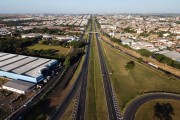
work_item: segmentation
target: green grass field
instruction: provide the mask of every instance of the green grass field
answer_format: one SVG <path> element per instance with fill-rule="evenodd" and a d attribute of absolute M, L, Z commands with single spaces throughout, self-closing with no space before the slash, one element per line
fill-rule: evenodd
<path fill-rule="evenodd" d="M 174 115 L 171 115 L 172 119 L 173 120 L 179 120 L 180 118 L 180 101 L 176 100 L 164 99 L 156 99 L 158 100 L 154 100 L 147 102 L 140 107 L 137 111 L 135 118 L 135 120 L 158 120 L 158 119 L 154 117 L 154 108 L 153 108 L 156 104 L 157 102 L 161 104 L 163 103 L 167 104 L 165 103 L 170 103 L 172 105 L 174 113 Z"/>
<path fill-rule="evenodd" d="M 28 47 L 28 49 L 39 50 L 43 49 L 44 50 L 52 49 L 57 50 L 58 50 L 58 54 L 65 55 L 66 55 L 72 50 L 70 48 L 66 48 L 59 46 L 43 45 L 41 44 L 35 44 L 35 45 Z"/>
<path fill-rule="evenodd" d="M 87 96 L 86 113 L 86 119 L 89 120 L 96 120 L 94 119 L 103 120 L 107 120 L 108 118 L 108 114 L 106 104 L 106 100 L 103 85 L 102 77 L 99 60 L 97 49 L 97 45 L 96 40 L 94 35 L 94 39 L 92 41 L 90 57 L 89 71 L 88 80 L 88 92 Z"/>
<path fill-rule="evenodd" d="M 134 60 L 124 55 L 118 51 L 106 44 L 107 43 L 102 42 L 104 52 L 106 57 L 106 61 L 108 66 L 109 71 L 113 71 L 113 73 L 111 76 L 112 83 L 113 87 L 115 90 L 119 107 L 122 110 L 131 99 L 135 97 L 139 94 L 141 94 L 145 92 L 156 91 L 163 91 L 180 93 L 180 88 L 179 90 L 180 82 L 180 81 L 174 80 L 169 80 L 169 78 L 161 73 L 160 73 L 149 68 L 137 62 L 135 62 L 135 68 L 132 70 L 128 71 L 124 68 L 128 61 Z"/>

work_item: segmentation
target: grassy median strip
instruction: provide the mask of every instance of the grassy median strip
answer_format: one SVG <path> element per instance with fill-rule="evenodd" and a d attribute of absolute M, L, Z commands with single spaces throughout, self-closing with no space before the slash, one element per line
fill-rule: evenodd
<path fill-rule="evenodd" d="M 179 90 L 180 82 L 180 81 L 174 80 L 170 80 L 168 77 L 160 75 L 159 73 L 137 62 L 135 62 L 135 68 L 131 70 L 126 70 L 125 66 L 128 62 L 134 60 L 116 50 L 108 45 L 106 43 L 102 42 L 104 52 L 106 56 L 106 60 L 108 67 L 109 71 L 112 71 L 113 73 L 111 76 L 112 84 L 115 90 L 118 102 L 118 104 L 121 110 L 123 109 L 130 100 L 140 94 L 142 94 L 146 92 L 157 91 L 164 91 L 169 92 L 180 93 L 180 88 Z"/>
<path fill-rule="evenodd" d="M 108 113 L 106 105 L 106 100 L 104 90 L 102 77 L 100 65 L 97 46 L 95 35 L 94 37 L 94 34 L 92 40 L 91 45 L 91 53 L 90 62 L 88 80 L 88 95 L 87 100 L 86 115 L 86 119 L 89 120 L 96 120 L 94 119 L 103 120 L 107 120 L 108 118 Z"/>
<path fill-rule="evenodd" d="M 95 120 L 97 116 L 96 115 L 96 105 L 95 94 L 95 90 L 94 75 L 94 66 L 95 68 L 94 63 L 94 46 L 95 48 L 94 40 L 92 41 L 91 39 L 91 45 L 90 58 L 89 65 L 88 80 L 88 84 L 87 88 L 88 92 L 87 97 L 87 102 L 86 106 L 87 106 L 86 112 L 87 114 L 86 119 L 89 120 Z"/>
<path fill-rule="evenodd" d="M 172 118 L 172 120 L 179 120 L 180 116 L 180 101 L 176 100 L 166 99 L 156 99 L 158 100 L 154 100 L 147 102 L 140 107 L 137 111 L 136 115 L 135 116 L 135 120 L 151 120 L 155 119 L 154 111 L 154 107 L 157 108 L 159 107 L 155 104 L 159 103 L 159 106 L 162 106 L 164 108 L 164 112 L 166 111 L 166 110 L 170 112 L 171 108 L 170 110 L 170 107 L 166 107 L 168 102 L 168 105 L 169 103 L 172 108 L 172 113 L 173 111 L 174 115 L 173 114 L 169 114 Z M 160 108 L 159 111 L 161 113 L 163 113 L 163 112 Z M 157 110 L 158 112 L 158 109 Z"/>

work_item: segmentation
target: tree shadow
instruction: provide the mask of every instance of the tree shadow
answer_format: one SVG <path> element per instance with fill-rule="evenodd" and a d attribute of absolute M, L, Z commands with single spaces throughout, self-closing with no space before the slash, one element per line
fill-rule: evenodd
<path fill-rule="evenodd" d="M 174 110 L 171 104 L 169 103 L 164 103 L 160 104 L 158 101 L 154 107 L 154 117 L 155 117 L 161 120 L 172 120 L 172 117 L 170 116 L 174 115 Z"/>
<path fill-rule="evenodd" d="M 45 100 L 39 103 L 32 108 L 29 112 L 24 115 L 22 119 L 25 120 L 45 120 L 47 119 L 47 115 L 48 117 L 53 111 L 54 109 L 55 111 L 55 106 L 52 106 L 50 105 L 51 103 L 50 99 L 45 99 Z"/>

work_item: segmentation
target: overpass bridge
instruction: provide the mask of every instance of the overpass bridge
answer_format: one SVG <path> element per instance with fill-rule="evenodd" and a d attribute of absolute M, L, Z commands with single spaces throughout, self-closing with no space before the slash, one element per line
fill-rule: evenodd
<path fill-rule="evenodd" d="M 98 32 L 87 32 L 84 34 L 98 34 Z"/>

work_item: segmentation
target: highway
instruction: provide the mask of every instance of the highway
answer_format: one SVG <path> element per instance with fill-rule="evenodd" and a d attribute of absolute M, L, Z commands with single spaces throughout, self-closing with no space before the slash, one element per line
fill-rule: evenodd
<path fill-rule="evenodd" d="M 135 114 L 138 108 L 144 103 L 151 100 L 158 99 L 169 99 L 180 100 L 180 95 L 168 93 L 148 93 L 144 95 L 143 95 L 139 97 L 138 97 L 130 103 L 124 114 L 124 116 L 123 120 L 134 120 L 135 118 Z"/>
<path fill-rule="evenodd" d="M 64 101 L 61 105 L 56 111 L 55 114 L 48 120 L 59 120 L 72 100 L 75 94 L 79 87 L 80 85 L 80 93 L 78 103 L 77 110 L 73 116 L 76 116 L 72 119 L 80 120 L 84 120 L 85 118 L 85 109 L 86 103 L 87 85 L 87 81 L 88 71 L 89 61 L 90 45 L 93 33 L 94 34 L 96 34 L 96 37 L 98 46 L 98 50 L 100 61 L 102 73 L 103 80 L 107 103 L 108 110 L 109 120 L 120 120 L 121 118 L 120 114 L 117 113 L 117 108 L 115 108 L 115 100 L 113 96 L 114 96 L 111 85 L 109 75 L 105 62 L 101 48 L 98 37 L 98 33 L 97 32 L 92 32 L 95 30 L 96 31 L 96 26 L 94 30 L 92 27 L 92 23 L 89 34 L 89 38 L 88 41 L 89 45 L 87 46 L 85 60 L 80 73 L 76 81 L 76 82 L 69 93 Z"/>
<path fill-rule="evenodd" d="M 89 44 L 86 51 L 86 58 L 84 66 L 82 69 L 83 73 L 84 73 L 83 75 L 81 88 L 80 93 L 79 101 L 77 110 L 76 114 L 76 118 L 74 119 L 79 120 L 84 120 L 85 118 L 85 112 L 86 100 L 87 86 L 87 82 L 88 78 L 87 80 L 88 73 L 89 59 L 90 55 L 89 57 L 90 49 L 90 45 L 92 37 L 92 32 L 91 34 L 92 28 L 92 24 L 90 30 L 89 34 L 89 38 L 88 42 Z"/>
<path fill-rule="evenodd" d="M 118 114 L 116 109 L 115 106 L 115 100 L 113 96 L 113 93 L 111 84 L 108 70 L 107 69 L 104 56 L 103 55 L 102 49 L 100 43 L 98 36 L 98 33 L 96 33 L 96 38 L 98 47 L 98 51 L 99 55 L 101 68 L 103 80 L 104 88 L 106 96 L 107 105 L 109 117 L 109 120 L 116 120 L 121 119 L 121 118 L 120 114 Z M 96 25 L 95 27 L 95 32 L 96 30 Z"/>
<path fill-rule="evenodd" d="M 85 116 L 85 108 L 86 98 L 87 84 L 88 69 L 89 58 L 89 51 L 87 57 L 88 57 L 85 61 L 85 64 L 82 69 L 83 70 L 83 74 L 81 78 L 82 83 L 81 86 L 80 95 L 79 100 L 78 107 L 76 115 L 76 120 L 84 120 Z M 90 37 L 89 39 L 91 39 L 91 34 Z"/>
<path fill-rule="evenodd" d="M 91 34 L 89 34 L 88 44 L 87 46 L 85 58 L 82 68 L 82 69 L 75 83 L 72 87 L 72 88 L 66 97 L 64 101 L 56 110 L 53 116 L 48 119 L 51 120 L 59 120 L 72 100 L 77 91 L 80 86 L 81 86 L 80 93 L 79 102 L 77 111 L 76 118 L 74 118 L 72 119 L 82 120 L 80 119 L 84 120 L 85 105 L 86 97 L 87 78 L 88 74 L 89 57 L 90 48 Z M 91 29 L 92 31 L 92 28 Z"/>

